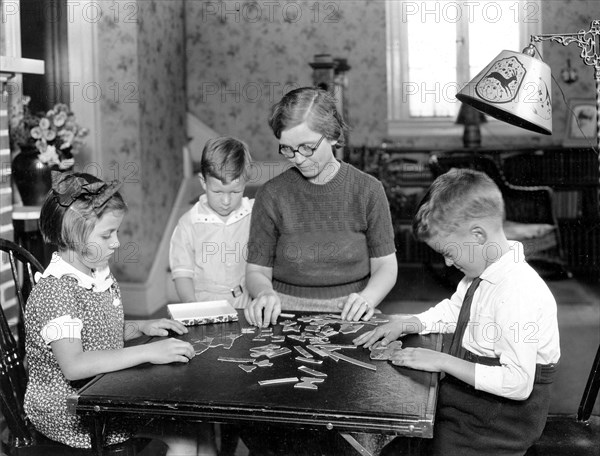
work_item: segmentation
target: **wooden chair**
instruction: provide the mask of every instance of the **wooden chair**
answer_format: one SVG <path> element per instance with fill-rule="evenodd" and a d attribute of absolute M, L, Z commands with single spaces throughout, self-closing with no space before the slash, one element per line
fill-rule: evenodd
<path fill-rule="evenodd" d="M 94 455 L 92 450 L 78 449 L 50 440 L 37 432 L 27 418 L 23 407 L 27 376 L 24 346 L 24 314 L 26 301 L 35 282 L 34 272 L 42 272 L 43 268 L 35 257 L 22 247 L 11 241 L 0 238 L 0 250 L 8 257 L 18 303 L 18 315 L 17 328 L 13 331 L 6 316 L 4 308 L 0 305 L 0 411 L 6 422 L 8 433 L 2 441 L 2 454 L 13 456 L 51 456 Z M 123 456 L 148 454 L 148 456 L 166 453 L 166 445 L 162 442 L 144 438 L 133 438 L 124 443 L 107 447 L 105 454 Z"/>
<path fill-rule="evenodd" d="M 454 152 L 447 152 L 442 155 L 433 155 L 428 163 L 435 178 L 453 168 L 466 168 L 473 169 L 486 173 L 498 186 L 504 198 L 506 217 L 504 228 L 508 238 L 522 242 L 527 260 L 534 266 L 539 267 L 542 271 L 551 273 L 554 278 L 562 278 L 571 277 L 571 273 L 566 268 L 557 219 L 554 212 L 553 201 L 553 192 L 550 187 L 540 186 L 517 186 L 509 183 L 495 161 L 490 158 L 476 153 Z"/>
<path fill-rule="evenodd" d="M 600 345 L 593 363 L 590 372 L 576 415 L 549 415 L 547 422 L 541 438 L 526 454 L 526 456 L 597 456 L 600 448 L 600 416 L 591 414 L 600 388 Z"/>
<path fill-rule="evenodd" d="M 0 238 L 0 251 L 6 252 L 11 271 L 18 305 L 17 309 L 18 313 L 17 334 L 17 355 L 23 359 L 25 352 L 25 341 L 24 320 L 25 304 L 34 283 L 34 274 L 37 272 L 43 272 L 43 268 L 39 261 L 28 251 L 13 242 Z"/>

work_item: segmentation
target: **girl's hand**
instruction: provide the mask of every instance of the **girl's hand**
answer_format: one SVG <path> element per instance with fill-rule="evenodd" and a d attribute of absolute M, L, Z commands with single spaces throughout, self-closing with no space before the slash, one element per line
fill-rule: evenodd
<path fill-rule="evenodd" d="M 369 320 L 374 314 L 374 310 L 370 303 L 364 297 L 357 293 L 353 293 L 348 296 L 347 302 L 342 306 L 340 303 L 339 307 L 343 309 L 341 315 L 342 320 L 357 321 L 362 318 L 365 321 Z"/>
<path fill-rule="evenodd" d="M 423 348 L 402 348 L 404 349 L 395 350 L 393 354 L 390 358 L 392 364 L 404 367 L 408 367 L 413 369 L 431 372 L 440 372 L 441 370 L 442 360 L 449 355 L 432 350 Z"/>
<path fill-rule="evenodd" d="M 148 349 L 149 362 L 153 364 L 165 364 L 175 362 L 181 362 L 186 363 L 196 355 L 193 347 L 190 343 L 172 338 L 170 338 L 143 345 Z"/>
<path fill-rule="evenodd" d="M 249 324 L 260 327 L 267 327 L 270 323 L 274 325 L 277 323 L 277 319 L 281 312 L 281 302 L 279 297 L 276 292 L 272 290 L 260 293 L 244 310 L 245 317 Z"/>
<path fill-rule="evenodd" d="M 140 322 L 140 331 L 144 334 L 148 336 L 169 336 L 169 330 L 173 331 L 178 334 L 184 334 L 188 332 L 188 329 L 181 323 L 175 320 L 164 318 L 157 320 L 148 320 Z"/>

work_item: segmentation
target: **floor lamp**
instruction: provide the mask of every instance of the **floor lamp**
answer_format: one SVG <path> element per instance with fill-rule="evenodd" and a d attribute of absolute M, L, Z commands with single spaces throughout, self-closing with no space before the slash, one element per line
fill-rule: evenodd
<path fill-rule="evenodd" d="M 550 67 L 535 57 L 536 47 L 531 44 L 522 53 L 504 50 L 456 95 L 457 99 L 499 120 L 542 134 L 552 134 L 551 75 Z M 600 20 L 593 20 L 588 31 L 582 30 L 576 33 L 531 35 L 531 43 L 545 41 L 554 41 L 566 46 L 575 42 L 581 50 L 580 56 L 586 65 L 594 67 L 594 73 L 596 92 L 596 136 L 595 141 L 597 154 L 600 149 Z"/>

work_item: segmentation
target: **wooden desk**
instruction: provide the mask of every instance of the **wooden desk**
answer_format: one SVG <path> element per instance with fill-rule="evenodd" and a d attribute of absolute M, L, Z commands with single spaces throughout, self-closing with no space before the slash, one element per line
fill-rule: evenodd
<path fill-rule="evenodd" d="M 369 360 L 369 351 L 363 348 L 343 349 L 339 353 L 376 365 L 376 371 L 326 357 L 321 365 L 306 365 L 329 375 L 316 391 L 294 388 L 293 384 L 262 386 L 257 381 L 277 378 L 311 376 L 297 370 L 303 364 L 295 359 L 299 354 L 291 347 L 308 345 L 288 338 L 280 345 L 290 347 L 293 352 L 272 359 L 273 367 L 258 367 L 250 373 L 245 372 L 235 363 L 218 361 L 219 357 L 249 358 L 250 348 L 268 344 L 271 340 L 253 341 L 257 334 L 242 334 L 228 350 L 220 347 L 210 349 L 192 359 L 189 364 L 154 365 L 147 364 L 97 377 L 68 400 L 75 413 L 93 416 L 96 430 L 93 440 L 100 455 L 103 424 L 110 416 L 125 415 L 143 418 L 156 417 L 232 422 L 258 422 L 325 430 L 338 430 L 353 446 L 351 432 L 364 432 L 432 438 L 438 385 L 438 374 L 397 367 L 385 361 Z M 194 326 L 182 339 L 192 342 L 206 336 L 215 337 L 241 333 L 241 328 L 247 326 L 242 312 L 239 322 Z M 438 335 L 419 336 L 415 335 L 403 338 L 404 346 L 419 346 L 441 350 L 442 338 Z M 358 333 L 333 335 L 329 340 L 335 344 L 348 344 L 359 334 L 374 327 L 365 325 Z M 274 335 L 282 334 L 282 324 L 274 326 Z"/>

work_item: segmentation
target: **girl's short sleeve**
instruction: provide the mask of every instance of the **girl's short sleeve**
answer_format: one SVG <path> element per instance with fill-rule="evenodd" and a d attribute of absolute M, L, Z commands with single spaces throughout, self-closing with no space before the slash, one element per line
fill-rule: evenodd
<path fill-rule="evenodd" d="M 41 331 L 41 335 L 46 343 L 66 337 L 76 337 L 81 334 L 82 318 L 83 309 L 76 290 L 77 286 L 67 280 L 50 277 L 41 280 L 33 290 L 27 304 L 28 318 L 35 318 Z"/>
<path fill-rule="evenodd" d="M 52 342 L 66 338 L 71 339 L 81 339 L 81 332 L 83 328 L 83 323 L 81 319 L 77 318 L 72 318 L 69 314 L 61 317 L 51 320 L 42 327 L 40 334 L 45 343 L 48 345 Z"/>

